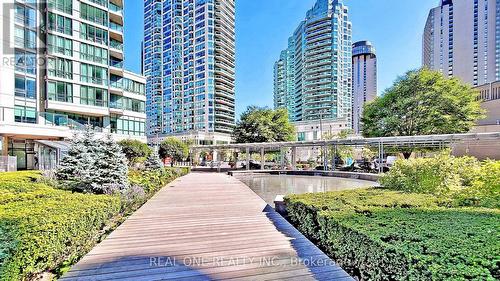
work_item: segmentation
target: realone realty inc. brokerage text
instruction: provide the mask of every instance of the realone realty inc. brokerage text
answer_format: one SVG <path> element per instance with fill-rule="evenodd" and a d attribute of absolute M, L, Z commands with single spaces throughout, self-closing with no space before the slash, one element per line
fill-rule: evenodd
<path fill-rule="evenodd" d="M 303 265 L 309 267 L 313 267 L 329 265 L 335 265 L 335 263 L 330 259 L 323 257 L 316 258 L 312 257 L 303 258 L 297 257 L 282 257 L 278 256 L 260 257 L 180 257 L 159 256 L 155 257 L 149 257 L 149 267 L 167 267 L 184 266 L 189 267 L 193 266 L 206 267 L 235 266 L 248 265 L 252 264 L 259 267 L 268 266 L 286 266 Z"/>

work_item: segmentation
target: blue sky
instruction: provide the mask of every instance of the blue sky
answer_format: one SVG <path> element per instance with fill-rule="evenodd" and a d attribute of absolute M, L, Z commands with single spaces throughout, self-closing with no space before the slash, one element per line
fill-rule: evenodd
<path fill-rule="evenodd" d="M 281 50 L 286 47 L 287 39 L 304 17 L 307 10 L 314 4 L 315 0 L 236 0 L 236 101 L 237 117 L 249 105 L 272 106 L 273 94 L 273 65 Z M 378 67 L 378 83 L 379 95 L 386 88 L 390 86 L 397 76 L 410 69 L 416 68 L 421 65 L 421 38 L 425 22 L 429 9 L 438 5 L 438 0 L 344 0 L 345 4 L 350 8 L 350 18 L 353 24 L 353 40 L 371 40 L 377 49 Z M 128 70 L 140 72 L 140 47 L 143 31 L 143 1 L 133 0 L 125 0 L 125 44 L 126 66 Z"/>

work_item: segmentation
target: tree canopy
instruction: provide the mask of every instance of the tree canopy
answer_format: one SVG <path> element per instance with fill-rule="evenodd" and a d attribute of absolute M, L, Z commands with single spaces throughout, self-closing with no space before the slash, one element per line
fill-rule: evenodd
<path fill-rule="evenodd" d="M 242 114 L 234 129 L 233 136 L 237 144 L 238 143 L 270 142 L 291 141 L 296 140 L 296 135 L 295 128 L 288 118 L 288 114 L 286 109 L 282 108 L 274 110 L 266 107 L 249 106 Z"/>
<path fill-rule="evenodd" d="M 462 133 L 469 131 L 478 119 L 482 118 L 483 111 L 477 98 L 478 93 L 468 85 L 463 83 L 456 78 L 447 79 L 441 73 L 423 68 L 410 71 L 400 78 L 380 97 L 365 105 L 362 120 L 363 136 L 370 137 L 403 136 L 437 134 Z"/>
<path fill-rule="evenodd" d="M 162 158 L 170 157 L 171 158 L 175 161 L 182 161 L 187 158 L 189 153 L 189 149 L 188 145 L 181 140 L 174 137 L 169 137 L 167 138 L 161 142 L 160 146 L 159 153 Z"/>
<path fill-rule="evenodd" d="M 147 144 L 137 140 L 127 139 L 125 139 L 118 142 L 123 152 L 127 158 L 130 164 L 132 164 L 136 162 L 138 158 L 144 158 L 149 156 L 151 152 L 151 150 L 148 146 Z"/>

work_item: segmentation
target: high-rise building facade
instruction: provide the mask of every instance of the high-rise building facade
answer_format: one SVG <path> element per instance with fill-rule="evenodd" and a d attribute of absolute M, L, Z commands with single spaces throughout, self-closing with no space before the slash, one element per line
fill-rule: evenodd
<path fill-rule="evenodd" d="M 0 128 L 1 152 L 3 156 L 10 155 L 17 156 L 18 169 L 36 168 L 38 145 L 37 141 L 43 140 L 58 141 L 71 138 L 74 132 L 88 124 L 95 126 L 97 131 L 105 133 L 112 133 L 115 139 L 132 138 L 146 141 L 145 132 L 146 115 L 145 110 L 145 77 L 124 70 L 123 64 L 124 56 L 123 48 L 124 36 L 123 0 L 68 0 L 26 1 L 12 0 L 2 2 L 0 14 L 0 40 L 2 44 L 0 51 L 0 58 L 3 63 L 0 66 Z"/>
<path fill-rule="evenodd" d="M 148 117 L 147 134 L 151 138 L 170 136 L 193 140 L 198 144 L 226 143 L 231 140 L 230 135 L 235 125 L 235 92 L 234 88 L 235 72 L 235 0 L 144 0 L 144 74 L 147 78 L 146 92 L 147 98 L 146 112 Z"/>
<path fill-rule="evenodd" d="M 288 41 L 288 48 L 282 52 L 279 60 L 275 63 L 274 74 L 274 93 L 275 107 L 286 107 L 289 112 L 290 120 L 297 121 L 346 118 L 351 121 L 351 99 L 352 83 L 351 79 L 352 71 L 351 67 L 352 41 L 352 25 L 348 18 L 348 8 L 339 0 L 318 0 L 312 9 L 307 12 L 305 20 L 301 22 Z"/>
<path fill-rule="evenodd" d="M 500 80 L 500 0 L 442 0 L 439 6 L 430 10 L 426 23 L 423 35 L 423 44 L 422 53 L 423 65 L 441 72 L 448 77 L 458 77 L 463 81 L 475 86 Z"/>
<path fill-rule="evenodd" d="M 365 103 L 374 99 L 377 94 L 377 61 L 375 47 L 368 41 L 361 41 L 353 43 L 352 47 L 352 122 L 352 127 L 355 133 L 361 133 L 361 119 L 363 112 L 363 107 Z"/>

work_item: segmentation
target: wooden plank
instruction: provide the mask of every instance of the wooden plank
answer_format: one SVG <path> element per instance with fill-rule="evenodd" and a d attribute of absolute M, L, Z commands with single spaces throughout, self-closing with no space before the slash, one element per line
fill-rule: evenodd
<path fill-rule="evenodd" d="M 220 174 L 200 173 L 192 173 L 173 182 L 161 190 L 104 240 L 78 262 L 61 280 L 277 280 L 353 280 L 346 273 L 269 206 L 249 188 L 235 178 Z"/>

